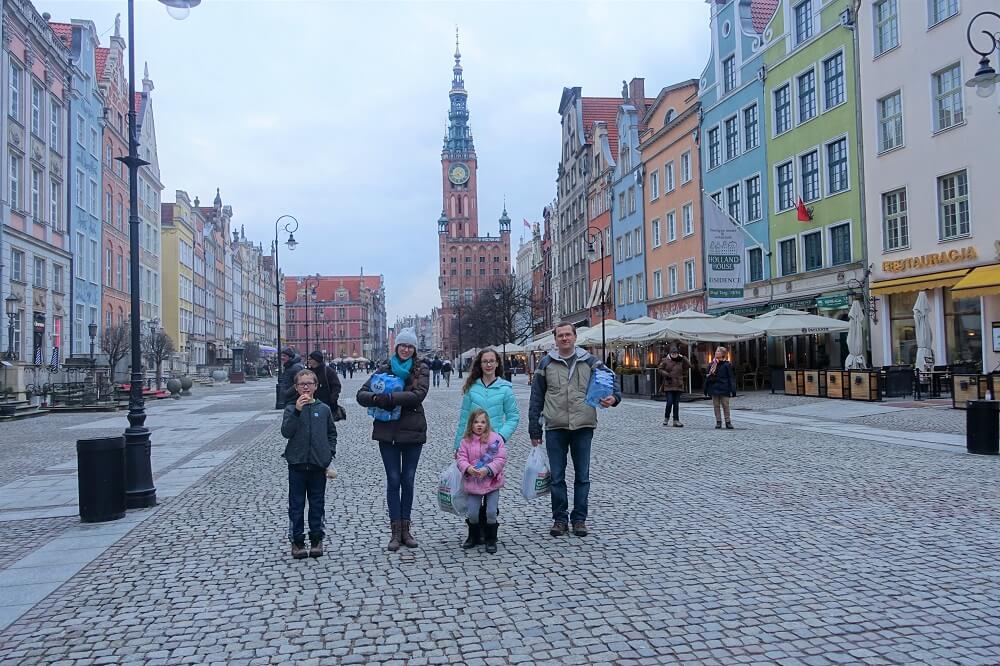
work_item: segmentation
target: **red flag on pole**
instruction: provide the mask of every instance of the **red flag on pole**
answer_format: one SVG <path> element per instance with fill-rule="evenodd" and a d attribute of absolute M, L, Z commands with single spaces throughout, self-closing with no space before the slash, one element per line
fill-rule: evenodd
<path fill-rule="evenodd" d="M 797 220 L 801 222 L 807 222 L 813 220 L 812 209 L 806 207 L 800 196 L 797 205 Z"/>

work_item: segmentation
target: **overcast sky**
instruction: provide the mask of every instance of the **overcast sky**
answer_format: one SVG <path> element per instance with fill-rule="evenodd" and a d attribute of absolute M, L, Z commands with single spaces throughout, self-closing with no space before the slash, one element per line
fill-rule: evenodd
<path fill-rule="evenodd" d="M 165 203 L 181 188 L 209 205 L 217 186 L 248 237 L 265 245 L 274 237 L 274 220 L 284 213 L 298 217 L 300 246 L 279 256 L 285 274 L 384 274 L 390 326 L 398 315 L 425 314 L 438 303 L 436 222 L 441 210 L 440 153 L 446 127 L 455 27 L 459 25 L 465 78 L 479 167 L 480 231 L 495 234 L 505 195 L 516 247 L 524 219 L 539 220 L 543 206 L 554 197 L 560 138 L 558 107 L 563 86 L 582 86 L 584 96 L 619 96 L 623 78 L 645 77 L 647 96 L 654 97 L 663 86 L 699 76 L 708 58 L 708 7 L 703 0 L 587 1 L 339 2 L 332 0 L 204 0 L 184 22 L 171 19 L 157 0 L 136 0 L 137 74 L 149 62 Z M 38 10 L 60 21 L 83 17 L 94 21 L 106 47 L 117 12 L 126 13 L 126 0 L 34 0 Z"/>

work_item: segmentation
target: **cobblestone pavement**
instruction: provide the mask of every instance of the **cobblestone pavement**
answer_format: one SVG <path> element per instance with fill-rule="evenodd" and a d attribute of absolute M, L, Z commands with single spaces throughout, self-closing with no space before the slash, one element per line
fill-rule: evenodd
<path fill-rule="evenodd" d="M 320 560 L 291 561 L 284 538 L 286 483 L 275 422 L 261 437 L 238 442 L 237 455 L 149 517 L 0 634 L 0 663 L 25 664 L 368 664 L 587 664 L 1000 664 L 996 624 L 1000 603 L 1000 459 L 968 455 L 951 443 L 928 449 L 915 439 L 835 423 L 843 431 L 817 428 L 818 419 L 736 412 L 736 431 L 716 430 L 706 407 L 683 405 L 684 429 L 663 428 L 661 403 L 630 401 L 601 415 L 592 461 L 590 537 L 548 537 L 548 498 L 529 502 L 519 495 L 519 479 L 528 448 L 524 424 L 513 438 L 502 500 L 499 554 L 461 550 L 462 521 L 435 508 L 436 478 L 450 459 L 459 392 L 453 388 L 433 390 L 426 404 L 432 432 L 418 471 L 414 523 L 420 549 L 387 553 L 383 474 L 363 410 L 349 402 L 337 462 L 341 476 L 328 487 L 328 555 Z M 357 379 L 345 381 L 345 396 L 360 385 Z M 526 389 L 518 386 L 521 408 L 526 411 Z"/>

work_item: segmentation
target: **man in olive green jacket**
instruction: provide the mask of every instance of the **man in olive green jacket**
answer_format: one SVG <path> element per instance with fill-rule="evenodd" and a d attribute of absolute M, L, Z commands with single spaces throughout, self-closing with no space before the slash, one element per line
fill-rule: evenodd
<path fill-rule="evenodd" d="M 576 329 L 572 323 L 558 324 L 553 332 L 556 345 L 540 362 L 533 377 L 529 407 L 529 435 L 533 446 L 541 445 L 544 421 L 545 442 L 550 464 L 553 525 L 549 532 L 554 537 L 566 535 L 570 518 L 573 532 L 577 536 L 587 536 L 586 518 L 588 506 L 590 453 L 593 433 L 597 423 L 596 409 L 584 402 L 594 368 L 604 368 L 603 363 L 583 349 L 576 347 Z M 568 516 L 568 500 L 565 473 L 568 454 L 572 457 L 575 473 L 573 507 L 572 513 Z M 601 400 L 601 407 L 616 406 L 622 400 L 616 387 L 614 394 Z"/>

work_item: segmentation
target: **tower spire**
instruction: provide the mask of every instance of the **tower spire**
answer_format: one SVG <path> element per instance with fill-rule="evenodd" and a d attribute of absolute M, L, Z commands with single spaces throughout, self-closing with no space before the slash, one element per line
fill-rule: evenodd
<path fill-rule="evenodd" d="M 461 56 L 459 46 L 459 28 L 456 24 L 456 48 L 454 57 L 456 61 L 457 66 L 460 62 Z"/>
<path fill-rule="evenodd" d="M 463 69 L 461 62 L 461 58 L 458 26 L 456 26 L 456 47 L 454 56 L 453 77 L 449 94 L 450 102 L 448 131 L 445 137 L 443 151 L 456 159 L 467 159 L 475 154 L 471 130 L 468 123 L 469 117 L 467 102 L 468 94 L 464 86 Z"/>

